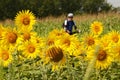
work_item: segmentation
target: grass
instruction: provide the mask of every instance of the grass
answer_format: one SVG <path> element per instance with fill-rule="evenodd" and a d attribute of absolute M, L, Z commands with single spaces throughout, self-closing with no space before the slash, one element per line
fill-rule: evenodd
<path fill-rule="evenodd" d="M 103 24 L 105 28 L 105 30 L 103 31 L 106 31 L 102 33 L 104 33 L 110 30 L 114 29 L 116 30 L 120 30 L 120 22 L 119 24 L 120 20 L 120 14 L 114 13 L 105 13 L 107 14 L 103 13 L 101 13 L 97 15 L 84 14 L 82 15 L 76 15 L 74 16 L 74 20 L 77 26 L 81 31 L 81 34 L 85 33 L 83 32 L 87 32 L 89 31 L 89 27 L 92 22 L 96 20 L 97 21 L 101 21 Z M 41 36 L 45 35 L 50 31 L 54 29 L 60 29 L 62 28 L 62 24 L 66 18 L 66 16 L 62 16 L 58 17 L 54 18 L 56 17 L 51 17 L 51 16 L 46 18 L 40 19 L 37 20 L 37 24 L 35 25 L 37 29 L 37 32 L 39 32 L 39 34 L 43 35 Z M 44 32 L 45 30 L 45 34 Z"/>
<path fill-rule="evenodd" d="M 82 33 L 86 32 L 87 30 L 88 32 L 88 29 L 91 23 L 96 20 L 99 21 L 101 21 L 105 27 L 105 31 L 112 30 L 112 29 L 119 30 L 120 28 L 120 22 L 119 24 L 120 20 L 120 14 L 116 13 L 99 13 L 98 15 L 86 14 L 80 15 L 76 15 L 74 16 L 74 20 L 78 28 L 81 29 Z M 66 18 L 66 16 L 62 15 L 63 16 L 55 17 L 50 16 L 45 18 L 39 19 L 37 19 L 37 23 L 35 25 L 37 29 L 37 33 L 38 32 L 42 35 L 47 35 L 45 34 L 54 29 L 60 29 L 62 28 L 62 24 Z M 0 21 L 1 24 L 8 25 L 12 25 L 13 27 L 14 23 L 13 20 L 8 19 L 4 21 Z M 46 33 L 43 32 L 45 31 Z"/>

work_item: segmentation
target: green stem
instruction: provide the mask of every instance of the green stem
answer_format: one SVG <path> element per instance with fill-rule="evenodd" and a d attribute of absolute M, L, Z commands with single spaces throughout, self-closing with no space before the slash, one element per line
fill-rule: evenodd
<path fill-rule="evenodd" d="M 12 78 L 12 69 L 11 71 L 12 68 L 11 67 L 13 66 L 9 65 L 8 68 L 8 80 L 11 80 Z"/>
<path fill-rule="evenodd" d="M 33 60 L 33 64 L 32 71 L 34 72 L 35 70 L 35 60 Z M 35 74 L 33 73 L 32 73 L 32 80 L 35 80 L 34 76 L 35 78 Z"/>
<path fill-rule="evenodd" d="M 83 80 L 89 80 L 90 75 L 92 72 L 93 71 L 96 60 L 96 56 L 99 49 L 99 46 L 96 46 L 96 49 L 94 55 L 95 53 L 95 55 L 91 61 L 90 62 L 86 70 L 86 72 L 83 78 Z"/>

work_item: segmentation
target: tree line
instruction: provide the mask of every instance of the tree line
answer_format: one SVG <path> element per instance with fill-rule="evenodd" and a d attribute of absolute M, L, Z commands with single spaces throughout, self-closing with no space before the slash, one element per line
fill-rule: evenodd
<path fill-rule="evenodd" d="M 52 15 L 53 16 L 58 16 L 62 14 L 65 14 L 71 12 L 80 14 L 78 13 L 90 13 L 92 14 L 97 13 L 101 11 L 105 11 L 106 12 L 108 11 L 113 7 L 107 3 L 106 0 L 0 0 L 0 18 L 1 20 L 4 19 L 8 18 L 13 19 L 14 19 L 15 16 L 18 11 L 24 10 L 28 10 L 28 9 L 34 13 L 36 15 L 34 16 L 40 17 L 44 17 Z"/>

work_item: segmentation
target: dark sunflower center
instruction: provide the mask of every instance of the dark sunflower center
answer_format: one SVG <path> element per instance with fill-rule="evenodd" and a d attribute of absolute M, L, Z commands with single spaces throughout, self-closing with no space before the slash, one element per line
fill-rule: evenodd
<path fill-rule="evenodd" d="M 104 50 L 99 50 L 97 57 L 98 60 L 101 61 L 105 60 L 107 56 L 106 51 Z"/>
<path fill-rule="evenodd" d="M 89 38 L 87 42 L 88 45 L 90 46 L 94 44 L 95 42 L 93 38 Z"/>
<path fill-rule="evenodd" d="M 27 17 L 26 16 L 23 20 L 23 24 L 25 25 L 29 25 L 30 21 L 31 20 Z"/>
<path fill-rule="evenodd" d="M 28 47 L 28 51 L 29 53 L 33 53 L 35 51 L 35 47 L 33 45 L 29 45 Z"/>
<path fill-rule="evenodd" d="M 120 55 L 120 47 L 117 47 L 116 49 L 119 55 Z"/>
<path fill-rule="evenodd" d="M 119 40 L 119 39 L 117 35 L 116 35 L 112 37 L 112 39 L 116 44 Z"/>
<path fill-rule="evenodd" d="M 96 32 L 99 32 L 100 30 L 99 26 L 95 26 L 94 28 Z"/>
<path fill-rule="evenodd" d="M 30 34 L 29 33 L 25 33 L 23 34 L 24 40 L 29 40 L 30 38 Z"/>
<path fill-rule="evenodd" d="M 64 44 L 68 46 L 70 45 L 70 40 L 69 39 L 65 39 L 63 42 L 63 44 Z"/>
<path fill-rule="evenodd" d="M 11 32 L 7 34 L 7 38 L 9 43 L 15 43 L 17 39 L 17 37 L 16 33 L 12 32 Z"/>
<path fill-rule="evenodd" d="M 36 39 L 36 42 L 39 43 L 40 43 L 39 39 Z"/>
<path fill-rule="evenodd" d="M 61 48 L 55 47 L 51 47 L 53 48 L 50 48 L 47 52 L 51 60 L 55 62 L 60 62 L 58 61 L 62 60 L 63 56 L 63 52 Z"/>
<path fill-rule="evenodd" d="M 62 35 L 62 33 L 58 33 L 55 35 L 60 36 Z"/>
<path fill-rule="evenodd" d="M 9 59 L 9 55 L 7 51 L 3 51 L 2 54 L 2 59 L 6 61 L 7 60 Z"/>

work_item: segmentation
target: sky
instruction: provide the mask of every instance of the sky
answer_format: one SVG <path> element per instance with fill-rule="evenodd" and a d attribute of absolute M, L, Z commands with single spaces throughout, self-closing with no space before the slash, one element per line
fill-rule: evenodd
<path fill-rule="evenodd" d="M 107 0 L 108 3 L 112 4 L 113 7 L 120 7 L 120 0 Z"/>

